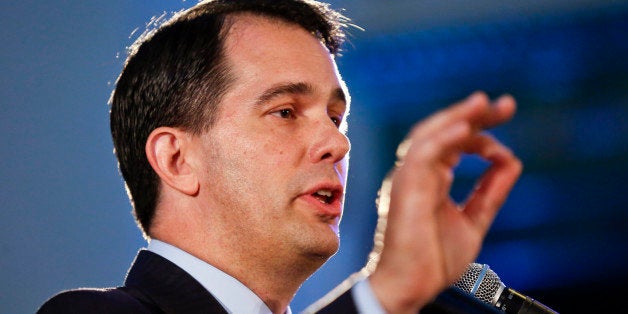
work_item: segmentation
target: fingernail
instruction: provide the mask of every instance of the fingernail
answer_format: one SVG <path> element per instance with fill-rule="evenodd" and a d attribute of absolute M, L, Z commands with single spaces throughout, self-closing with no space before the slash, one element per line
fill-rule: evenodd
<path fill-rule="evenodd" d="M 481 91 L 476 91 L 478 92 L 474 92 L 469 98 L 469 102 L 475 103 L 484 102 L 489 100 L 487 94 Z"/>
<path fill-rule="evenodd" d="M 512 100 L 514 99 L 512 95 L 508 94 L 504 94 L 502 95 L 497 99 L 496 103 L 502 102 L 508 100 Z"/>
<path fill-rule="evenodd" d="M 479 100 L 477 99 L 483 96 L 481 95 L 484 94 L 480 91 L 475 91 L 477 92 L 473 92 L 468 98 L 468 100 L 473 101 Z"/>

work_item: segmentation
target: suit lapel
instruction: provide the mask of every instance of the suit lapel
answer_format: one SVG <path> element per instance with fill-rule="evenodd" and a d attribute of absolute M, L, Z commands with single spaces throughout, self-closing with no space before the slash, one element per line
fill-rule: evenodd
<path fill-rule="evenodd" d="M 140 250 L 132 266 L 127 275 L 125 282 L 125 287 L 138 291 L 144 295 L 144 299 L 155 305 L 166 313 L 227 313 L 217 300 L 197 281 L 193 277 L 170 261 L 152 252 L 145 250 Z"/>

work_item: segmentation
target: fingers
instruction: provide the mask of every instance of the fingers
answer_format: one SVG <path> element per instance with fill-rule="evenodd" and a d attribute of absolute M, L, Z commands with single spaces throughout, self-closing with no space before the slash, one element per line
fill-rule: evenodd
<path fill-rule="evenodd" d="M 453 169 L 459 161 L 462 153 L 475 154 L 490 162 L 491 166 L 479 180 L 475 189 L 462 208 L 464 212 L 477 228 L 483 232 L 488 229 L 493 219 L 520 175 L 522 168 L 521 163 L 508 148 L 487 134 L 481 132 L 484 128 L 497 125 L 511 119 L 515 112 L 516 106 L 514 99 L 510 96 L 501 96 L 492 106 L 484 93 L 476 93 L 455 105 L 437 113 L 416 126 L 409 137 L 400 147 L 398 152 L 403 169 L 399 169 L 397 181 L 406 182 L 398 185 L 405 187 L 393 194 L 411 193 L 426 195 L 426 200 L 430 198 L 433 205 L 446 203 L 449 199 L 449 194 L 453 178 Z"/>
<path fill-rule="evenodd" d="M 390 180 L 388 206 L 384 244 L 377 267 L 370 278 L 373 290 L 384 308 L 392 312 L 408 311 L 414 313 L 460 275 L 467 264 L 477 256 L 484 236 L 501 205 L 505 200 L 521 171 L 521 164 L 505 146 L 481 131 L 505 122 L 512 118 L 516 108 L 515 100 L 508 96 L 503 96 L 492 104 L 484 93 L 476 93 L 454 106 L 444 109 L 415 126 L 407 139 L 398 149 L 399 162 Z M 453 169 L 463 153 L 475 154 L 489 161 L 491 165 L 478 182 L 477 187 L 461 209 L 449 196 L 453 177 Z"/>
<path fill-rule="evenodd" d="M 493 138 L 485 134 L 478 134 L 470 141 L 465 145 L 465 152 L 470 153 L 474 153 L 491 162 L 491 164 L 487 170 L 478 181 L 475 189 L 468 199 L 463 209 L 466 214 L 480 230 L 487 230 L 492 222 L 498 210 L 502 206 L 522 171 L 522 163 L 514 156 L 510 150 Z"/>
<path fill-rule="evenodd" d="M 493 113 L 492 117 L 488 121 L 484 121 L 484 128 L 489 128 L 500 124 L 510 120 L 514 116 L 516 109 L 516 102 L 514 98 L 510 95 L 503 95 L 494 102 L 493 107 Z"/>
<path fill-rule="evenodd" d="M 481 92 L 476 92 L 464 100 L 452 106 L 438 112 L 426 120 L 414 127 L 409 137 L 415 140 L 423 140 L 430 137 L 459 123 L 467 123 L 473 130 L 480 130 L 490 128 L 510 120 L 514 114 L 516 109 L 516 104 L 514 100 L 511 96 L 507 95 L 502 96 L 491 105 L 490 100 L 486 94 Z"/>
<path fill-rule="evenodd" d="M 415 203 L 419 198 L 422 208 L 432 208 L 442 202 L 448 195 L 453 178 L 453 168 L 458 161 L 461 153 L 460 149 L 471 134 L 470 126 L 465 123 L 458 123 L 436 134 L 428 140 L 420 140 L 410 139 L 406 142 L 405 157 L 398 165 L 399 167 L 395 172 L 393 176 L 394 187 L 391 200 L 396 205 L 411 208 L 417 207 Z M 410 214 L 415 215 L 415 211 L 411 209 Z"/>

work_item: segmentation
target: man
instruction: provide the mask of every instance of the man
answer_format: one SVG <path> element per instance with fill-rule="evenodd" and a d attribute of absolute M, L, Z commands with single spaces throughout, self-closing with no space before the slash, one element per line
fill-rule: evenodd
<path fill-rule="evenodd" d="M 350 146 L 345 131 L 350 97 L 333 60 L 341 43 L 343 16 L 312 0 L 205 1 L 176 16 L 153 33 L 149 33 L 134 46 L 112 96 L 111 129 L 119 164 L 134 206 L 134 214 L 149 243 L 148 249 L 140 251 L 122 287 L 111 289 L 85 289 L 61 293 L 42 305 L 40 313 L 79 312 L 188 313 L 285 313 L 301 284 L 338 250 L 338 228 L 342 212 Z M 373 273 L 323 309 L 332 312 L 377 311 L 395 313 L 415 313 L 461 275 L 467 264 L 477 256 L 483 237 L 520 172 L 520 163 L 503 145 L 480 131 L 508 120 L 516 109 L 512 97 L 502 97 L 493 106 L 485 95 L 478 92 L 466 100 L 435 115 L 415 127 L 399 150 L 399 162 L 391 178 L 385 244 Z M 493 163 L 465 205 L 454 204 L 449 197 L 453 168 L 463 152 L 477 154 Z"/>

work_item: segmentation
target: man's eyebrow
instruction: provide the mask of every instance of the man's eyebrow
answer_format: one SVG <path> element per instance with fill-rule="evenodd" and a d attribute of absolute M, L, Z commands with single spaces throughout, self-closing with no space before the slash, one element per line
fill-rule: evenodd
<path fill-rule="evenodd" d="M 346 105 L 347 99 L 346 101 L 346 96 L 345 92 L 342 88 L 338 87 L 333 92 L 333 96 L 334 100 L 338 100 L 344 102 Z"/>
<path fill-rule="evenodd" d="M 304 82 L 299 82 L 295 83 L 291 83 L 279 84 L 272 87 L 263 92 L 257 99 L 255 102 L 256 106 L 258 106 L 275 98 L 284 95 L 309 95 L 314 93 L 315 89 L 311 84 Z M 332 96 L 333 100 L 339 101 L 346 102 L 346 96 L 344 91 L 340 88 L 337 88 L 332 91 Z"/>
<path fill-rule="evenodd" d="M 302 82 L 296 83 L 289 83 L 279 84 L 272 87 L 263 92 L 257 99 L 255 102 L 256 105 L 260 105 L 282 95 L 294 95 L 298 94 L 305 95 L 313 94 L 314 90 L 313 86 L 310 84 Z"/>

